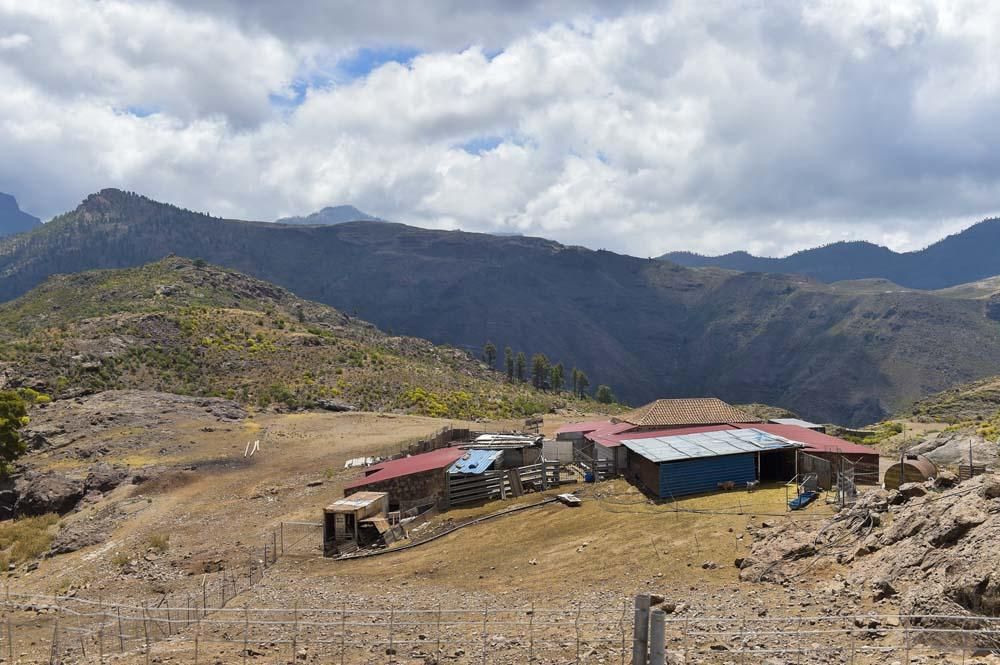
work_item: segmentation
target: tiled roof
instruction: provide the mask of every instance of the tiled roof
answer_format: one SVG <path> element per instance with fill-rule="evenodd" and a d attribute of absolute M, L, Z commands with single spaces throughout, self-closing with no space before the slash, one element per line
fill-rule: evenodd
<path fill-rule="evenodd" d="M 756 423 L 760 420 L 716 398 L 685 398 L 683 399 L 661 399 L 634 410 L 618 418 L 637 427 L 661 427 L 722 424 L 727 423 Z"/>

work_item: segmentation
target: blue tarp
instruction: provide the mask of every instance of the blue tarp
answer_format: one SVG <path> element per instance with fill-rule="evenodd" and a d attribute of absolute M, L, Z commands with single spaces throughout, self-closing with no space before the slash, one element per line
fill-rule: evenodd
<path fill-rule="evenodd" d="M 484 472 L 503 454 L 504 450 L 499 450 L 477 449 L 478 450 L 467 450 L 463 456 L 452 465 L 449 469 L 449 474 L 480 474 Z"/>

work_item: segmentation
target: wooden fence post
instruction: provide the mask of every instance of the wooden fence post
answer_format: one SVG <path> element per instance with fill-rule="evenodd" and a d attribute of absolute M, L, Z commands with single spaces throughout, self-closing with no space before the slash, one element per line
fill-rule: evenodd
<path fill-rule="evenodd" d="M 486 600 L 483 617 L 482 642 L 482 663 L 485 665 L 487 657 L 487 638 L 488 622 L 489 602 Z"/>
<path fill-rule="evenodd" d="M 143 627 L 145 642 L 145 647 L 144 649 L 146 665 L 149 665 L 150 646 L 150 642 L 147 618 L 148 618 L 148 610 L 146 605 L 143 605 L 142 611 L 143 617 Z"/>
<path fill-rule="evenodd" d="M 248 648 L 249 630 L 249 604 L 246 604 L 244 608 L 245 619 L 244 626 L 243 644 L 242 661 L 245 665 L 247 659 L 249 647 Z"/>
<path fill-rule="evenodd" d="M 346 602 L 342 604 L 341 621 L 340 659 L 341 665 L 344 665 L 346 646 Z"/>
<path fill-rule="evenodd" d="M 14 663 L 13 654 L 14 652 L 13 645 L 14 647 L 13 638 L 12 621 L 9 613 L 6 618 L 7 647 L 8 655 L 8 663 Z"/>
<path fill-rule="evenodd" d="M 665 612 L 661 609 L 657 608 L 650 613 L 651 622 L 649 639 L 650 643 L 650 658 L 649 665 L 665 665 Z"/>
<path fill-rule="evenodd" d="M 120 647 L 120 652 L 124 654 L 124 636 L 122 623 L 121 616 L 121 607 L 119 604 L 117 607 L 117 622 L 118 632 Z"/>
<path fill-rule="evenodd" d="M 279 526 L 280 535 L 280 539 L 281 555 L 283 556 L 285 552 L 284 543 L 284 531 L 283 527 L 284 523 L 282 521 Z"/>
<path fill-rule="evenodd" d="M 619 622 L 619 626 L 621 634 L 621 650 L 620 659 L 621 665 L 625 665 L 626 651 L 627 651 L 626 642 L 625 620 L 627 615 L 627 597 L 623 601 L 622 613 Z"/>
<path fill-rule="evenodd" d="M 650 599 L 650 595 L 640 594 L 635 597 L 635 606 L 633 636 L 633 646 L 632 665 L 647 665 L 647 655 L 649 631 Z"/>
<path fill-rule="evenodd" d="M 534 642 L 533 621 L 535 613 L 535 604 L 532 600 L 529 618 L 529 662 L 534 661 Z"/>

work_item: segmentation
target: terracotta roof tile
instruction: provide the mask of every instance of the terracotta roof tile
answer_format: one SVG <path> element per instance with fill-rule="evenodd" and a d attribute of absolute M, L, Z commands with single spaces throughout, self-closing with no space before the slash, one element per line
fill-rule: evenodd
<path fill-rule="evenodd" d="M 618 420 L 630 423 L 638 427 L 662 427 L 704 425 L 731 423 L 758 423 L 760 420 L 716 398 L 686 398 L 684 399 L 661 399 L 634 410 L 618 418 Z"/>

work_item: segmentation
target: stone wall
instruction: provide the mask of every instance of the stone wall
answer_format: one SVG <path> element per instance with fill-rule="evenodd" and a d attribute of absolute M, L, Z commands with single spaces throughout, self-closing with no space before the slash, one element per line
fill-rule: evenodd
<path fill-rule="evenodd" d="M 371 483 L 353 488 L 345 491 L 347 495 L 360 491 L 375 491 L 388 493 L 390 510 L 398 510 L 400 502 L 411 501 L 428 497 L 434 497 L 440 507 L 447 503 L 446 469 L 437 469 Z"/>

